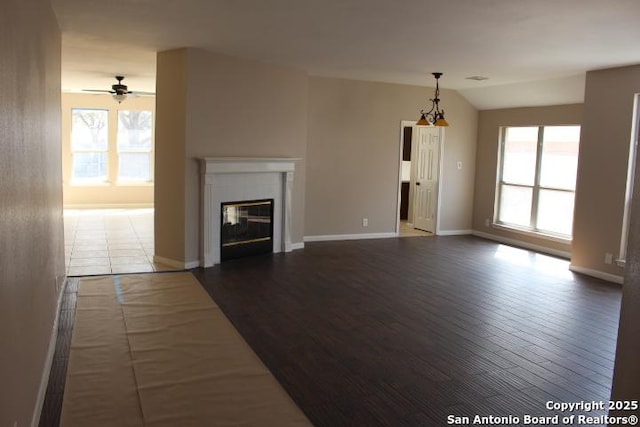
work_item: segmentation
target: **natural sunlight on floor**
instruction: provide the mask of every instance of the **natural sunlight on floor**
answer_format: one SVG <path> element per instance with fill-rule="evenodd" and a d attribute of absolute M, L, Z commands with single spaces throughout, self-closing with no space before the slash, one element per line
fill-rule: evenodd
<path fill-rule="evenodd" d="M 528 267 L 532 267 L 543 273 L 566 279 L 572 279 L 573 274 L 569 269 L 569 261 L 567 260 L 555 257 L 505 245 L 499 245 L 495 253 L 495 258 L 509 262 L 513 264 Z"/>
<path fill-rule="evenodd" d="M 65 240 L 65 260 L 68 276 L 133 273 L 175 270 L 175 268 L 153 262 L 154 248 L 154 209 L 65 209 L 64 214 Z"/>

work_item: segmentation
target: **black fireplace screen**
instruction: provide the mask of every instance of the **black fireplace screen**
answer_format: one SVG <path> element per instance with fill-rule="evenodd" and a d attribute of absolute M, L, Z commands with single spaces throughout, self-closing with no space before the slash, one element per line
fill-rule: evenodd
<path fill-rule="evenodd" d="M 221 203 L 221 261 L 247 256 L 265 253 L 271 253 L 273 249 L 273 199 L 257 200 Z"/>

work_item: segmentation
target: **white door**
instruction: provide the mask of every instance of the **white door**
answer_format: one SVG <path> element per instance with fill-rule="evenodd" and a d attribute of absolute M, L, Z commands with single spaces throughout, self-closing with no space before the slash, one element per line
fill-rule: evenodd
<path fill-rule="evenodd" d="M 439 129 L 435 127 L 417 127 L 416 158 L 414 189 L 414 212 L 413 223 L 415 228 L 435 233 L 436 224 L 437 199 L 439 172 Z"/>

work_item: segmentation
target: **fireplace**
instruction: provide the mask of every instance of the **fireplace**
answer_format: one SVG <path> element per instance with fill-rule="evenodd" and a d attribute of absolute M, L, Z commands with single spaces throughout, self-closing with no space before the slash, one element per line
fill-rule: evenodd
<path fill-rule="evenodd" d="M 201 229 L 200 247 L 201 267 L 210 267 L 222 261 L 222 226 L 224 222 L 222 204 L 245 203 L 233 201 L 257 201 L 272 200 L 272 236 L 270 252 L 289 252 L 293 249 L 291 240 L 292 218 L 292 202 L 293 182 L 296 158 L 239 158 L 208 157 L 199 159 L 201 170 L 201 214 L 200 219 Z M 231 244 L 226 247 L 240 246 L 236 244 Z"/>
<path fill-rule="evenodd" d="M 220 233 L 221 250 L 220 254 L 222 261 L 248 256 L 269 253 L 273 252 L 273 225 L 274 199 L 265 199 L 263 200 L 256 200 L 221 203 L 221 222 Z"/>

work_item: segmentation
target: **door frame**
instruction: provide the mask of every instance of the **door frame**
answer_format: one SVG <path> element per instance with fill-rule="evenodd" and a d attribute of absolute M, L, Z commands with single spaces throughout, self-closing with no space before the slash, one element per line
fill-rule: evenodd
<path fill-rule="evenodd" d="M 402 174 L 402 158 L 403 146 L 404 128 L 407 127 L 417 128 L 415 120 L 401 120 L 399 132 L 398 155 L 397 195 L 396 220 L 395 234 L 400 235 L 400 212 L 401 196 Z M 436 218 L 435 231 L 434 235 L 440 235 L 440 219 L 441 203 L 442 181 L 444 162 L 444 140 L 445 134 L 442 127 L 438 127 L 439 150 L 438 169 L 438 181 L 436 195 Z M 412 138 L 411 155 L 412 159 L 411 170 L 409 198 L 411 199 L 413 192 L 411 191 L 415 181 L 415 165 L 413 162 L 415 152 L 416 144 L 414 144 L 414 132 L 412 132 Z"/>

